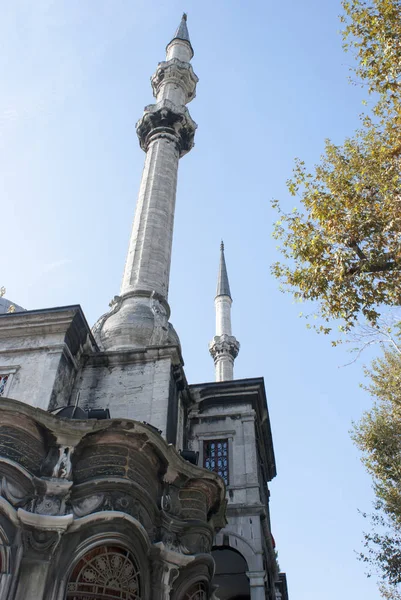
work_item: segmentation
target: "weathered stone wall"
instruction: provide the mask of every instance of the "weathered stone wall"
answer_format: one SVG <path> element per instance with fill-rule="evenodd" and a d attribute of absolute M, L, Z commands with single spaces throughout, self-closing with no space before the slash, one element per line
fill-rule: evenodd
<path fill-rule="evenodd" d="M 190 445 L 191 449 L 199 451 L 199 464 L 203 466 L 203 441 L 227 437 L 229 444 L 229 471 L 228 500 L 229 504 L 255 503 L 260 501 L 258 473 L 257 472 L 257 457 L 255 439 L 255 429 L 254 424 L 255 414 L 250 403 L 246 403 L 237 405 L 213 407 L 195 416 L 195 412 L 191 412 L 191 422 Z"/>
<path fill-rule="evenodd" d="M 84 409 L 103 408 L 109 408 L 112 418 L 128 418 L 149 423 L 166 434 L 170 379 L 172 363 L 170 357 L 147 359 L 146 353 L 134 355 L 133 362 L 124 362 L 130 358 L 128 353 L 121 355 L 121 362 L 115 357 L 110 358 L 107 354 L 89 360 L 81 372 L 76 382 L 74 393 L 80 392 L 79 406 Z"/>
<path fill-rule="evenodd" d="M 2 374 L 11 373 L 10 381 L 6 388 L 7 396 L 45 410 L 50 410 L 65 405 L 69 402 L 76 375 L 80 367 L 81 359 L 84 353 L 93 349 L 93 344 L 90 343 L 90 332 L 79 306 L 0 315 L 0 368 Z"/>

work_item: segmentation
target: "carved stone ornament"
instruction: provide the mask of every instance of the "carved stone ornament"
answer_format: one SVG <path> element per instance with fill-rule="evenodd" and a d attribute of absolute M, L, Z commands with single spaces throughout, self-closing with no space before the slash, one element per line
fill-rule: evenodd
<path fill-rule="evenodd" d="M 159 300 L 155 297 L 153 292 L 150 301 L 150 306 L 152 311 L 154 315 L 154 327 L 150 341 L 150 345 L 164 345 L 167 341 L 169 331 L 168 324 L 168 319 L 167 312 L 165 308 Z"/>
<path fill-rule="evenodd" d="M 197 126 L 191 117 L 185 106 L 177 106 L 167 99 L 161 101 L 156 104 L 146 106 L 144 114 L 137 123 L 136 128 L 141 147 L 146 152 L 151 142 L 158 137 L 165 137 L 178 144 L 179 151 L 181 157 L 192 149 L 194 142 L 194 137 Z"/>
<path fill-rule="evenodd" d="M 33 552 L 33 554 L 53 553 L 62 535 L 58 532 L 52 531 L 43 531 L 33 529 L 23 531 L 23 542 L 25 550 Z"/>
<path fill-rule="evenodd" d="M 161 506 L 163 511 L 171 515 L 179 516 L 181 510 L 181 506 L 179 498 L 179 491 L 176 487 L 169 484 L 165 483 L 162 497 L 161 502 Z"/>
<path fill-rule="evenodd" d="M 215 362 L 223 356 L 228 356 L 235 360 L 239 352 L 240 344 L 234 336 L 229 336 L 226 334 L 222 334 L 224 335 L 214 337 L 212 342 L 209 345 L 209 351 L 213 358 Z"/>
<path fill-rule="evenodd" d="M 66 479 L 70 479 L 72 471 L 71 456 L 73 448 L 69 446 L 59 446 L 59 457 L 57 462 L 53 470 L 53 477 L 58 478 Z"/>
<path fill-rule="evenodd" d="M 53 495 L 45 495 L 38 498 L 35 502 L 35 511 L 37 514 L 48 515 L 56 515 L 65 514 L 65 509 L 61 498 Z"/>
<path fill-rule="evenodd" d="M 114 511 L 123 512 L 135 518 L 146 530 L 151 540 L 155 539 L 155 525 L 152 521 L 151 517 L 141 504 L 141 503 L 130 495 L 117 490 L 112 492 L 103 492 L 91 495 L 81 499 L 73 501 L 73 512 L 76 517 L 80 518 L 89 514 L 102 511 Z"/>
<path fill-rule="evenodd" d="M 21 486 L 17 484 L 7 480 L 5 476 L 2 476 L 1 482 L 0 495 L 8 501 L 15 508 L 23 508 L 28 509 L 31 505 L 33 493 L 29 493 Z"/>
<path fill-rule="evenodd" d="M 190 63 L 181 61 L 177 58 L 170 59 L 172 60 L 160 62 L 155 73 L 151 78 L 151 82 L 154 96 L 157 97 L 163 85 L 170 83 L 180 86 L 186 92 L 186 102 L 190 102 L 195 96 L 196 85 L 200 79 L 196 76 Z"/>

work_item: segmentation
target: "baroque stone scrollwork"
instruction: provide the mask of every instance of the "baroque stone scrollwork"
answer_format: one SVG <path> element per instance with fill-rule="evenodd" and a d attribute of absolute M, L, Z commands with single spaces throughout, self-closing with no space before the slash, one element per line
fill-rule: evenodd
<path fill-rule="evenodd" d="M 179 497 L 179 491 L 176 487 L 169 484 L 165 482 L 163 493 L 161 500 L 161 506 L 163 511 L 172 515 L 179 515 L 181 508 Z"/>
<path fill-rule="evenodd" d="M 60 533 L 53 531 L 39 531 L 32 529 L 24 532 L 23 536 L 23 540 L 24 546 L 28 552 L 33 551 L 33 553 L 41 553 L 41 554 L 50 552 L 50 553 L 54 552 L 57 545 L 60 540 Z"/>
<path fill-rule="evenodd" d="M 57 462 L 54 467 L 52 475 L 56 478 L 69 479 L 71 478 L 72 466 L 71 459 L 71 455 L 73 451 L 73 448 L 69 446 L 59 446 L 59 457 Z"/>
<path fill-rule="evenodd" d="M 0 495 L 4 498 L 9 501 L 12 506 L 16 508 L 28 508 L 31 504 L 33 495 L 33 491 L 30 493 L 20 485 L 7 480 L 6 476 L 3 475 L 1 479 Z"/>
<path fill-rule="evenodd" d="M 0 490 L 4 514 L 20 532 L 23 561 L 37 565 L 45 564 L 51 570 L 52 559 L 57 563 L 65 559 L 66 575 L 69 571 L 71 550 L 90 532 L 98 544 L 101 537 L 117 529 L 122 538 L 129 523 L 138 533 L 142 550 L 153 565 L 152 557 L 165 565 L 159 573 L 153 568 L 152 578 L 159 580 L 154 600 L 161 600 L 173 590 L 184 569 L 210 550 L 216 510 L 224 500 L 224 487 L 220 479 L 212 473 L 205 474 L 196 466 L 186 461 L 151 428 L 139 422 L 123 420 L 69 422 L 31 407 L 23 407 L 28 431 L 39 431 L 38 446 L 42 445 L 41 458 L 33 473 L 26 469 L 24 457 L 16 453 L 14 460 L 0 455 Z M 142 588 L 130 574 L 121 578 L 113 566 L 118 563 L 122 568 L 133 563 L 128 553 L 135 550 L 129 545 L 120 544 L 129 550 L 109 551 L 103 555 L 84 555 L 87 559 L 70 577 L 54 584 L 63 596 L 70 599 L 83 600 L 90 591 L 104 598 L 139 600 L 144 593 L 147 597 L 150 584 L 149 572 Z M 0 407 L 0 413 L 18 414 L 19 404 L 7 399 Z M 118 547 L 120 542 L 117 535 L 106 539 L 104 547 Z M 92 574 L 107 564 L 107 578 Z M 83 587 L 95 583 L 102 586 L 102 592 Z M 135 554 L 143 571 L 145 564 L 140 554 Z"/>
<path fill-rule="evenodd" d="M 155 539 L 155 524 L 148 512 L 141 503 L 131 495 L 125 493 L 120 490 L 114 491 L 100 492 L 96 494 L 89 495 L 79 499 L 73 500 L 72 505 L 73 512 L 76 517 L 80 518 L 89 514 L 102 511 L 114 511 L 123 512 L 135 518 L 146 530 L 151 540 Z"/>

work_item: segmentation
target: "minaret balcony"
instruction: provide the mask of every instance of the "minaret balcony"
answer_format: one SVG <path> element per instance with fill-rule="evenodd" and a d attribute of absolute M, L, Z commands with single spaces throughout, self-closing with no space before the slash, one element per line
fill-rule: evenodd
<path fill-rule="evenodd" d="M 191 63 L 181 61 L 177 58 L 170 59 L 172 60 L 160 62 L 155 73 L 151 79 L 152 88 L 155 98 L 159 98 L 161 94 L 166 95 L 166 93 L 163 89 L 170 85 L 181 88 L 185 96 L 184 103 L 190 102 L 195 96 L 196 86 L 199 80 L 194 72 Z"/>
<path fill-rule="evenodd" d="M 158 138 L 168 138 L 177 143 L 181 157 L 191 150 L 194 145 L 194 137 L 197 125 L 191 117 L 185 105 L 177 106 L 172 102 L 168 100 L 163 100 L 155 104 L 146 106 L 143 115 L 136 125 L 136 129 L 141 148 L 146 152 L 153 141 Z"/>
<path fill-rule="evenodd" d="M 240 345 L 235 337 L 224 334 L 220 336 L 215 336 L 209 344 L 209 351 L 215 361 L 224 356 L 230 357 L 233 359 L 235 359 L 239 353 Z"/>

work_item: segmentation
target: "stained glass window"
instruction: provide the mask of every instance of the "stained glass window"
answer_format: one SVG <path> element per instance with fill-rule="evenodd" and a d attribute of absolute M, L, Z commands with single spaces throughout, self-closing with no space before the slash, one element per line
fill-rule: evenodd
<path fill-rule="evenodd" d="M 228 485 L 229 480 L 228 448 L 228 439 L 221 439 L 219 440 L 212 440 L 204 441 L 203 453 L 204 461 L 204 467 L 219 474 Z"/>
<path fill-rule="evenodd" d="M 66 599 L 71 600 L 140 600 L 140 577 L 139 570 L 133 557 L 127 550 L 114 546 L 101 546 L 92 550 L 82 557 L 73 570 L 67 588 Z"/>
<path fill-rule="evenodd" d="M 207 600 L 207 593 L 205 584 L 203 582 L 199 582 L 199 583 L 194 584 L 188 591 L 185 595 L 185 600 Z"/>
<path fill-rule="evenodd" d="M 9 376 L 8 374 L 4 375 L 0 375 L 0 396 L 3 396 L 7 383 Z"/>

